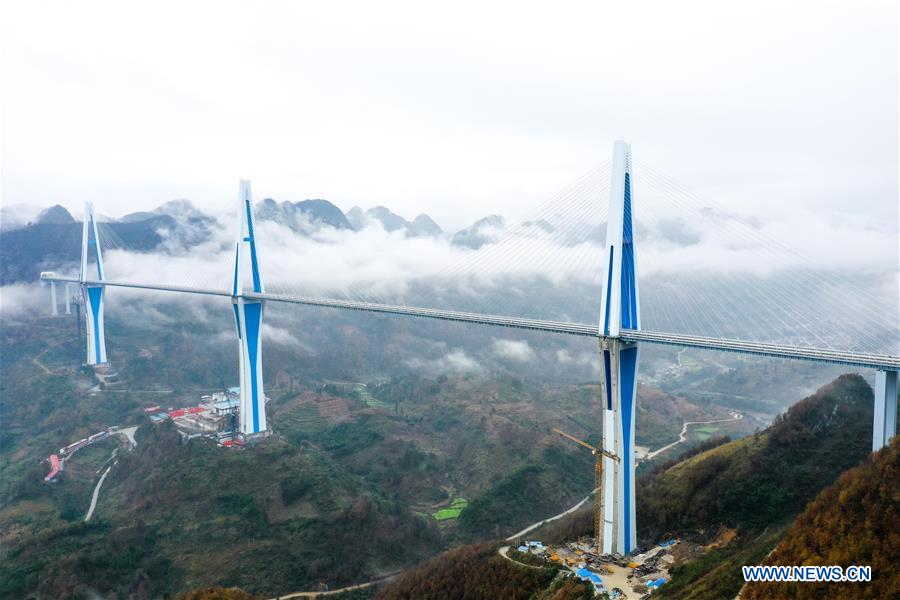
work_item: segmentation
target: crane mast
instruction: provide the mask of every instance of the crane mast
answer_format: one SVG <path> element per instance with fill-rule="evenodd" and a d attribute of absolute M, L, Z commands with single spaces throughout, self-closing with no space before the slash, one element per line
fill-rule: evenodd
<path fill-rule="evenodd" d="M 595 537 L 595 542 L 598 555 L 602 554 L 602 539 L 604 527 L 603 519 L 604 519 L 602 487 L 603 477 L 603 461 L 605 457 L 618 462 L 620 458 L 615 454 L 594 446 L 557 428 L 553 428 L 552 431 L 569 440 L 581 446 L 590 450 L 595 457 L 595 484 L 594 491 L 595 499 L 593 511 L 593 517 Z"/>

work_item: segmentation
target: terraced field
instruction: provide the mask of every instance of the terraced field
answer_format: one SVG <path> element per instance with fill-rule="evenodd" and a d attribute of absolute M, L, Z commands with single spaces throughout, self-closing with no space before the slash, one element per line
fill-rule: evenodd
<path fill-rule="evenodd" d="M 468 506 L 468 502 L 465 498 L 459 497 L 454 499 L 449 507 L 447 508 L 436 511 L 432 516 L 439 521 L 458 518 L 461 511 Z"/>
<path fill-rule="evenodd" d="M 705 426 L 703 427 L 699 427 L 694 429 L 694 433 L 699 440 L 704 441 L 709 438 L 714 434 L 719 431 L 720 427 L 710 426 Z"/>
<path fill-rule="evenodd" d="M 388 405 L 382 401 L 374 398 L 368 390 L 367 386 L 363 384 L 359 384 L 355 390 L 357 395 L 369 408 L 386 408 Z"/>

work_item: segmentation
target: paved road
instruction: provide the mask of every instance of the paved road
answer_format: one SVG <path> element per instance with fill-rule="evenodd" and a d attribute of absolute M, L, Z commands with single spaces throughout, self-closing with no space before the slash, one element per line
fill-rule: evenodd
<path fill-rule="evenodd" d="M 508 556 L 508 552 L 511 546 L 501 546 L 498 550 L 498 552 L 502 557 L 515 564 L 524 567 L 532 569 L 541 569 L 546 568 L 538 566 L 526 564 L 518 561 Z"/>
<path fill-rule="evenodd" d="M 649 460 L 679 444 L 687 440 L 687 428 L 692 425 L 704 424 L 723 423 L 739 420 L 743 418 L 743 414 L 735 411 L 732 418 L 728 419 L 724 419 L 692 422 L 685 422 L 682 429 L 678 440 L 672 443 L 662 447 L 655 451 L 651 452 L 646 456 L 645 460 Z"/>
<path fill-rule="evenodd" d="M 52 371 L 41 362 L 37 356 L 35 356 L 32 360 L 33 364 L 34 364 L 44 371 L 47 374 L 52 374 Z"/>
<path fill-rule="evenodd" d="M 112 467 L 116 465 L 118 461 L 116 459 L 103 473 L 96 485 L 93 492 L 91 502 L 88 510 L 84 518 L 84 522 L 88 522 L 91 518 L 95 510 L 98 500 L 101 487 L 105 479 Z M 125 437 L 129 442 L 132 450 L 137 444 L 134 434 L 139 426 L 133 426 L 128 428 L 122 429 L 112 433 L 112 435 L 119 435 Z M 118 449 L 117 447 L 113 452 L 110 458 L 114 458 Z"/>
<path fill-rule="evenodd" d="M 333 595 L 355 590 L 367 588 L 372 586 L 392 579 L 402 572 L 398 571 L 375 580 L 342 588 L 325 591 L 301 591 L 275 597 L 270 600 L 285 600 L 295 598 L 315 598 Z"/>
<path fill-rule="evenodd" d="M 575 511 L 591 499 L 593 492 L 572 507 L 552 517 L 537 522 L 514 534 L 505 539 L 507 541 L 512 541 L 517 538 L 521 537 L 543 525 L 561 518 Z"/>
<path fill-rule="evenodd" d="M 123 436 L 128 440 L 131 445 L 132 449 L 138 445 L 134 436 L 135 433 L 139 426 L 133 426 L 128 428 L 117 430 L 119 431 L 114 432 L 114 435 L 119 435 Z"/>
<path fill-rule="evenodd" d="M 96 507 L 101 486 L 106 477 L 111 469 L 113 465 L 112 465 L 106 469 L 106 470 L 100 478 L 93 492 L 91 503 L 87 512 L 84 518 L 84 522 L 88 522 L 91 518 L 93 514 Z"/>
<path fill-rule="evenodd" d="M 539 521 L 512 535 L 506 538 L 506 541 L 512 541 L 523 536 L 545 524 L 561 518 L 575 511 L 591 499 L 592 493 L 570 508 L 550 518 Z M 735 411 L 733 417 L 729 419 L 711 420 L 706 421 L 688 422 L 684 423 L 679 440 L 648 454 L 646 460 L 650 459 L 682 442 L 686 441 L 687 429 L 689 425 L 720 423 L 735 421 L 743 418 L 742 414 Z"/>
<path fill-rule="evenodd" d="M 368 587 L 393 578 L 397 574 L 393 574 L 384 578 L 361 584 L 324 592 L 295 592 L 291 594 L 280 596 L 271 600 L 279 600 L 293 598 L 315 598 Z M 552 517 L 537 522 L 506 538 L 506 541 L 512 541 L 523 536 L 545 524 L 559 519 L 576 511 L 587 502 L 591 500 L 593 492 L 570 508 Z M 686 440 L 687 427 L 691 425 L 721 423 L 735 421 L 744 418 L 741 413 L 735 412 L 733 418 L 706 421 L 686 422 L 683 426 L 679 440 L 648 454 L 648 460 Z M 541 568 L 516 561 L 507 555 L 510 546 L 502 546 L 497 552 L 506 559 L 520 566 L 537 569 Z"/>

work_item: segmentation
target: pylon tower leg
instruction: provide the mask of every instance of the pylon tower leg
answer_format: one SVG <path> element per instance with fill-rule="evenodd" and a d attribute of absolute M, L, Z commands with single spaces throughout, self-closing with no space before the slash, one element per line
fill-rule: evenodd
<path fill-rule="evenodd" d="M 602 553 L 629 554 L 636 546 L 635 441 L 635 419 L 637 376 L 639 349 L 636 345 L 624 343 L 614 337 L 602 340 L 603 371 L 601 378 L 604 429 L 603 448 L 619 457 L 619 462 L 604 457 L 603 498 L 604 511 L 603 518 Z"/>
<path fill-rule="evenodd" d="M 104 285 L 95 283 L 87 284 L 89 260 L 93 255 L 96 265 L 97 276 L 95 281 L 100 282 L 104 281 L 104 272 L 102 254 L 96 221 L 94 215 L 92 204 L 86 203 L 85 210 L 83 228 L 81 270 L 80 275 L 82 296 L 85 307 L 86 349 L 86 364 L 95 365 L 107 363 L 107 357 L 105 341 L 104 308 L 103 300 L 104 292 Z"/>
<path fill-rule="evenodd" d="M 640 329 L 640 318 L 637 269 L 633 231 L 632 171 L 630 145 L 618 140 L 614 148 L 606 240 L 605 283 L 601 301 L 600 337 L 603 438 L 603 449 L 619 457 L 618 461 L 605 457 L 603 462 L 602 495 L 602 539 L 596 542 L 601 553 L 627 555 L 636 547 L 635 462 L 634 456 L 635 414 L 639 350 L 637 345 L 624 342 L 619 338 L 621 329 Z"/>
<path fill-rule="evenodd" d="M 239 189 L 238 234 L 236 245 L 232 301 L 239 343 L 240 383 L 239 430 L 244 435 L 258 434 L 267 431 L 262 364 L 262 350 L 261 335 L 264 301 L 245 297 L 243 283 L 245 270 L 249 269 L 253 293 L 264 293 L 264 288 L 260 274 L 258 252 L 255 241 L 253 206 L 249 181 L 241 180 Z"/>
<path fill-rule="evenodd" d="M 239 297 L 234 303 L 240 346 L 240 431 L 244 434 L 255 434 L 267 430 L 265 406 L 265 399 L 262 370 L 261 328 L 264 303 Z"/>
<path fill-rule="evenodd" d="M 89 365 L 107 364 L 103 302 L 104 286 L 83 286 L 83 299 L 85 307 L 84 316 L 85 316 L 87 363 Z"/>

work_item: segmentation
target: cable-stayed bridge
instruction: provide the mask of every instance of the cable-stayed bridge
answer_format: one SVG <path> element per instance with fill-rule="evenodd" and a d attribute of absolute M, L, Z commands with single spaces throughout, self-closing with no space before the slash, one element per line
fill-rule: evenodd
<path fill-rule="evenodd" d="M 378 313 L 502 327 L 549 333 L 602 338 L 598 325 L 534 319 L 410 306 L 326 298 L 297 296 L 281 294 L 245 292 L 244 296 L 249 299 Z M 900 369 L 900 357 L 888 355 L 801 347 L 777 344 L 631 329 L 620 329 L 620 338 L 625 341 L 734 352 L 743 354 L 802 360 L 875 369 Z M 89 286 L 119 287 L 226 297 L 233 297 L 230 293 L 221 290 L 157 284 L 115 281 L 88 280 L 82 283 Z M 78 278 L 46 274 L 41 279 L 52 282 L 82 284 Z"/>
<path fill-rule="evenodd" d="M 40 275 L 50 285 L 56 312 L 56 282 L 67 285 L 66 302 L 70 302 L 69 286 L 80 288 L 85 308 L 88 365 L 107 362 L 103 310 L 105 290 L 118 287 L 230 298 L 240 347 L 240 431 L 249 436 L 267 431 L 262 364 L 262 321 L 264 304 L 272 302 L 334 308 L 594 338 L 598 339 L 601 367 L 603 448 L 621 460 L 606 459 L 597 527 L 603 552 L 629 553 L 635 546 L 634 457 L 635 408 L 639 349 L 643 344 L 666 345 L 835 364 L 876 370 L 873 449 L 881 448 L 896 432 L 897 374 L 900 369 L 900 352 L 875 352 L 885 338 L 893 351 L 897 333 L 889 307 L 873 309 L 854 294 L 846 294 L 840 281 L 815 272 L 775 239 L 764 237 L 765 248 L 779 250 L 798 266 L 786 279 L 755 299 L 751 275 L 723 270 L 721 286 L 706 291 L 703 284 L 683 279 L 669 282 L 649 305 L 640 299 L 638 267 L 654 269 L 653 262 L 677 259 L 676 246 L 690 258 L 693 246 L 691 239 L 677 240 L 686 230 L 660 219 L 658 226 L 674 242 L 655 257 L 639 252 L 639 243 L 646 237 L 636 216 L 630 145 L 616 141 L 613 160 L 553 199 L 543 213 L 524 222 L 520 229 L 488 246 L 471 261 L 489 269 L 524 261 L 531 268 L 545 268 L 556 256 L 567 260 L 600 248 L 592 269 L 599 278 L 600 318 L 594 323 L 526 317 L 481 310 L 463 310 L 400 302 L 372 301 L 372 294 L 349 289 L 346 298 L 310 295 L 289 287 L 265 288 L 257 239 L 256 218 L 248 181 L 241 181 L 239 197 L 239 231 L 234 246 L 230 288 L 221 287 L 221 279 L 191 284 L 152 283 L 105 277 L 101 231 L 91 205 L 86 206 L 82 235 L 80 276 Z M 755 229 L 719 211 L 703 208 L 691 217 L 727 230 L 720 248 L 733 261 L 745 255 Z M 797 341 L 747 340 L 734 326 L 743 316 L 760 328 L 774 324 L 782 331 L 798 331 Z M 844 350 L 814 327 L 810 317 L 815 306 L 821 315 L 839 314 L 829 328 L 837 332 L 841 321 L 853 327 Z M 665 177 L 647 169 L 646 178 L 662 190 L 673 207 L 690 210 L 687 193 Z M 673 290 L 679 283 L 706 292 L 708 306 L 695 296 L 679 304 Z M 649 306 L 655 307 L 649 317 L 677 327 L 646 327 L 642 312 Z M 465 276 L 466 265 L 444 269 L 443 277 Z M 608 209 L 603 213 L 596 202 L 608 193 Z M 826 290 L 825 300 L 817 300 L 810 290 Z M 566 202 L 583 202 L 581 209 L 571 211 Z M 555 240 L 552 246 L 541 244 L 549 236 Z M 551 222 L 541 215 L 562 215 Z"/>

